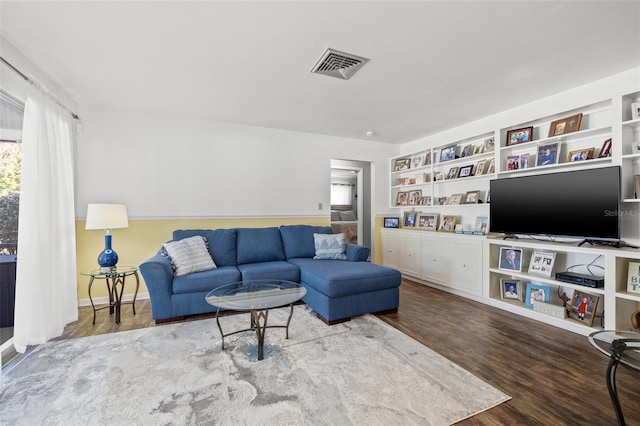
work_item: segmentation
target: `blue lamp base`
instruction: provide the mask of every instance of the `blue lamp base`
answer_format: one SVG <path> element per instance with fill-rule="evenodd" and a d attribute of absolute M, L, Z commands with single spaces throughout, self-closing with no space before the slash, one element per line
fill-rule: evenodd
<path fill-rule="evenodd" d="M 116 252 L 112 249 L 112 236 L 109 234 L 105 234 L 105 249 L 99 254 L 98 259 L 98 263 L 100 267 L 100 272 L 103 273 L 114 272 L 116 269 L 116 265 L 118 261 L 118 256 Z"/>

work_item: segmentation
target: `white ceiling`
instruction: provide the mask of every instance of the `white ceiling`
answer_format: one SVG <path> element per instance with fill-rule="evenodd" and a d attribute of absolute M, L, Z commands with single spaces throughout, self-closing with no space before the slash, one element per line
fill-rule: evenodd
<path fill-rule="evenodd" d="M 640 2 L 528 1 L 370 1 L 366 2 L 298 1 L 229 2 L 213 1 L 46 2 L 0 1 L 0 33 L 76 99 L 80 116 L 84 107 L 120 108 L 364 139 L 367 131 L 375 132 L 372 140 L 393 143 L 402 143 L 632 68 L 640 66 Z M 327 47 L 370 58 L 369 62 L 348 81 L 309 73 Z"/>

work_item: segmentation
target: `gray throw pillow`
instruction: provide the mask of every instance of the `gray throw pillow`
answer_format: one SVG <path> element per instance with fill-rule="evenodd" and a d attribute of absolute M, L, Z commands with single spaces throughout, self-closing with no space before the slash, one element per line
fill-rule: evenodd
<path fill-rule="evenodd" d="M 178 277 L 186 274 L 213 269 L 217 267 L 214 262 L 207 248 L 206 239 L 201 236 L 195 236 L 163 244 L 163 248 L 170 260 L 174 270 L 174 276 Z"/>

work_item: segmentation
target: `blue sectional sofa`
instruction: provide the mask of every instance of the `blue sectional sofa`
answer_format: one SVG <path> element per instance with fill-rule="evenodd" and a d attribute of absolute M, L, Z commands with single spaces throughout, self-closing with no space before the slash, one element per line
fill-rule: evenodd
<path fill-rule="evenodd" d="M 175 276 L 170 258 L 160 250 L 157 254 L 139 265 L 149 293 L 153 318 L 158 322 L 179 319 L 189 315 L 215 312 L 216 308 L 206 302 L 205 295 L 213 289 L 232 282 L 263 279 L 281 279 L 300 283 L 308 290 L 303 300 L 322 319 L 329 324 L 340 322 L 362 314 L 397 311 L 399 300 L 400 271 L 366 262 L 370 252 L 368 248 L 353 244 L 346 244 L 346 260 L 326 259 L 313 259 L 316 253 L 314 234 L 332 234 L 332 228 L 304 225 L 290 225 L 281 227 L 204 230 L 175 230 L 172 242 L 195 236 L 206 237 L 208 251 L 216 265 L 215 269 Z"/>

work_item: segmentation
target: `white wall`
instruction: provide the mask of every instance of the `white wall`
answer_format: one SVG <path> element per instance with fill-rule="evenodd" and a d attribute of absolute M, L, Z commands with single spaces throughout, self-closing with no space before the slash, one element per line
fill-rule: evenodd
<path fill-rule="evenodd" d="M 193 118 L 169 117 L 137 112 L 89 108 L 82 110 L 83 132 L 78 138 L 77 215 L 82 218 L 86 215 L 86 204 L 96 202 L 121 202 L 126 204 L 130 218 L 159 218 L 255 216 L 330 216 L 330 177 L 331 159 L 339 158 L 379 163 L 373 179 L 374 191 L 386 192 L 388 188 L 388 158 L 399 153 L 400 147 L 389 144 L 218 122 Z M 374 206 L 374 211 L 387 209 L 387 197 L 375 197 L 380 205 Z M 318 211 L 318 203 L 323 203 L 323 211 Z"/>

